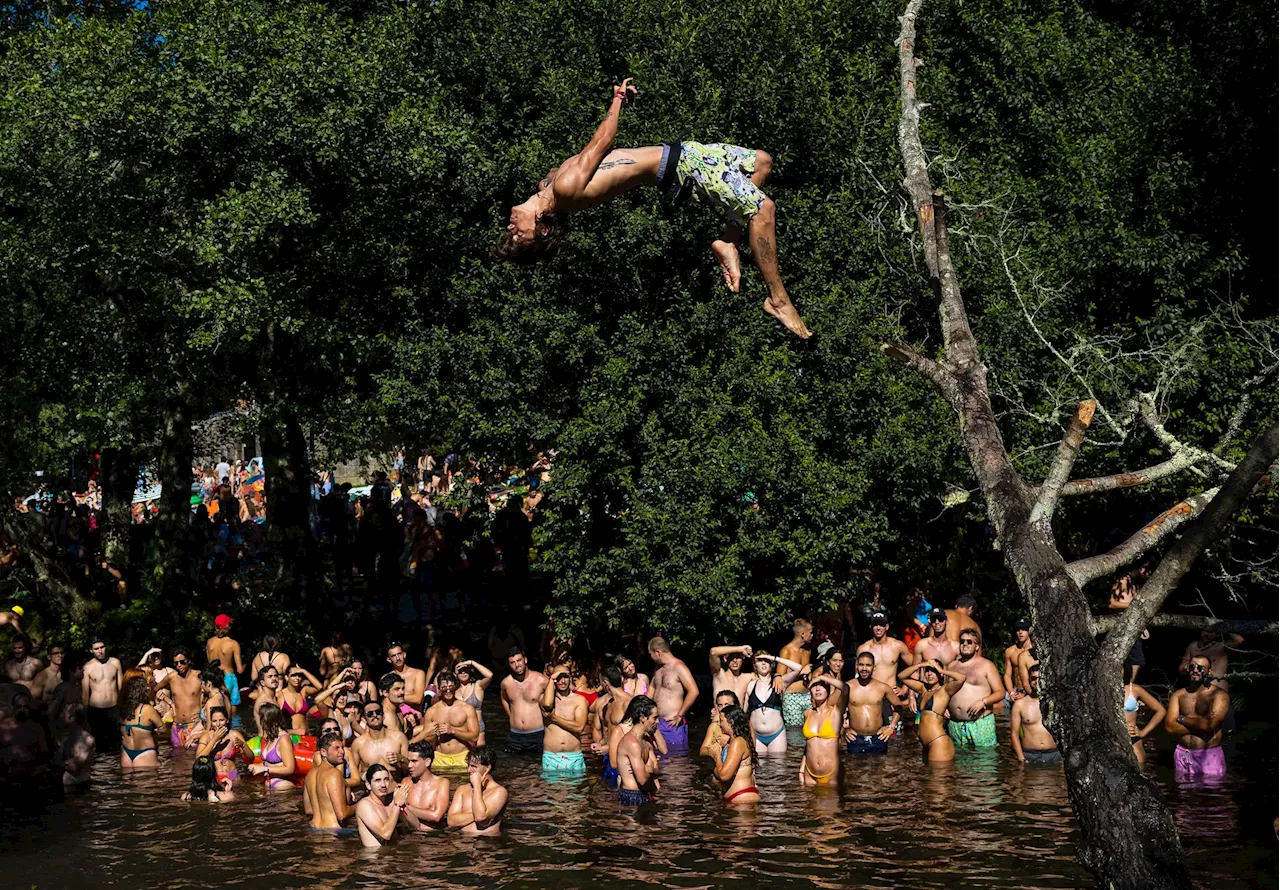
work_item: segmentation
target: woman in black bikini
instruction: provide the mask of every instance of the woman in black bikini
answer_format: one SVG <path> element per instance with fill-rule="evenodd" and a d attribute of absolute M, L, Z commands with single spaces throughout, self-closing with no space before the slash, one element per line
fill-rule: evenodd
<path fill-rule="evenodd" d="M 134 677 L 124 683 L 120 696 L 120 713 L 129 715 L 129 722 L 120 723 L 121 745 L 120 763 L 123 769 L 152 768 L 158 767 L 158 758 L 155 732 L 163 728 L 163 721 L 156 709 L 150 704 L 146 680 L 141 677 Z"/>
<path fill-rule="evenodd" d="M 917 734 L 922 745 L 924 761 L 933 762 L 949 762 L 955 760 L 955 749 L 945 727 L 945 717 L 950 697 L 963 686 L 965 679 L 963 675 L 943 669 L 936 660 L 928 659 L 902 671 L 897 675 L 902 682 L 921 696 Z"/>

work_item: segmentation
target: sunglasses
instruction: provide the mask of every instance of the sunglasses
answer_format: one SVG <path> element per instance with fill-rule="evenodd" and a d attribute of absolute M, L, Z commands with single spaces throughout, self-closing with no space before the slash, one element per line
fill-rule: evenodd
<path fill-rule="evenodd" d="M 378 717 L 382 716 L 382 710 L 367 710 L 363 712 L 363 716 L 368 717 Z"/>
<path fill-rule="evenodd" d="M 180 665 L 189 664 L 188 660 L 184 659 L 175 659 L 174 662 L 175 665 Z"/>

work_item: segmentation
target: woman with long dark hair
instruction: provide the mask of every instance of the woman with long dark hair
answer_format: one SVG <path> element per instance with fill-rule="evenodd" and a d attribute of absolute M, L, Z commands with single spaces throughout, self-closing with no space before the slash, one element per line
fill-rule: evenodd
<path fill-rule="evenodd" d="M 121 745 L 120 763 L 123 769 L 152 768 L 159 766 L 155 733 L 163 728 L 163 719 L 151 704 L 147 683 L 142 677 L 133 677 L 122 686 L 119 701 L 119 714 L 128 715 L 128 720 L 120 723 Z"/>
<path fill-rule="evenodd" d="M 278 635 L 274 633 L 263 636 L 263 650 L 256 654 L 250 666 L 250 676 L 256 676 L 264 666 L 273 665 L 283 674 L 287 672 L 292 662 L 288 654 L 280 651 L 281 641 Z"/>
<path fill-rule="evenodd" d="M 292 740 L 285 714 L 277 705 L 263 702 L 259 710 L 259 724 L 261 731 L 261 762 L 250 765 L 250 774 L 265 776 L 267 791 L 290 791 L 295 787 L 290 779 L 296 770 Z"/>
<path fill-rule="evenodd" d="M 963 675 L 943 669 L 936 660 L 928 659 L 900 672 L 898 678 L 921 697 L 917 717 L 917 736 L 922 746 L 922 752 L 925 762 L 947 762 L 955 760 L 955 748 L 945 726 L 947 709 L 951 696 L 963 686 L 965 679 Z"/>
<path fill-rule="evenodd" d="M 282 689 L 278 706 L 290 717 L 292 732 L 300 735 L 307 733 L 307 718 L 314 703 L 309 697 L 319 693 L 323 687 L 321 681 L 309 672 L 295 664 L 289 668 L 287 675 L 287 685 Z"/>
<path fill-rule="evenodd" d="M 203 801 L 219 803 L 234 799 L 234 794 L 231 790 L 229 781 L 219 782 L 216 767 L 212 758 L 208 756 L 200 756 L 193 764 L 189 789 L 180 798 L 184 801 Z"/>
<path fill-rule="evenodd" d="M 207 718 L 207 728 L 193 736 L 197 749 L 197 756 L 210 756 L 214 761 L 220 784 L 224 779 L 233 784 L 238 780 L 239 774 L 237 763 L 238 759 L 249 765 L 253 759 L 253 753 L 244 737 L 239 731 L 231 729 L 227 710 L 223 707 L 215 706 L 210 708 Z"/>
<path fill-rule="evenodd" d="M 758 763 L 758 755 L 753 740 L 750 722 L 745 711 L 736 706 L 731 705 L 720 710 L 719 721 L 725 743 L 713 760 L 716 777 L 724 784 L 723 795 L 726 803 L 743 804 L 757 802 L 760 798 L 755 782 L 755 768 Z"/>

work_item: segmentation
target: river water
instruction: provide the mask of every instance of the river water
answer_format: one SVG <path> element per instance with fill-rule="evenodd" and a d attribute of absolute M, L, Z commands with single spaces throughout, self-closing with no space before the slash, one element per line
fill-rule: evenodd
<path fill-rule="evenodd" d="M 501 756 L 494 775 L 511 790 L 503 838 L 467 840 L 456 833 L 412 836 L 395 848 L 365 852 L 357 841 L 307 834 L 300 794 L 265 795 L 259 783 L 241 780 L 236 800 L 222 805 L 180 803 L 192 763 L 189 753 L 172 758 L 163 743 L 161 769 L 123 777 L 115 757 L 99 757 L 92 788 L 25 813 L 0 811 L 1 886 L 17 888 L 148 887 L 339 888 L 398 886 L 445 888 L 794 888 L 827 887 L 923 888 L 1057 888 L 1091 886 L 1088 875 L 1075 861 L 1076 830 L 1060 769 L 1021 767 L 1008 751 L 960 752 L 954 765 L 924 767 L 911 730 L 884 757 L 846 759 L 845 782 L 841 789 L 803 789 L 796 780 L 801 751 L 797 734 L 785 760 L 763 761 L 756 777 L 763 799 L 755 809 L 733 810 L 723 805 L 708 762 L 695 756 L 674 759 L 664 766 L 661 799 L 637 811 L 621 809 L 594 772 L 584 779 L 547 782 L 530 759 Z M 1276 735 L 1270 726 L 1228 752 L 1233 774 L 1217 787 L 1178 787 L 1167 767 L 1147 766 L 1168 793 L 1200 887 L 1276 887 Z M 493 694 L 484 705 L 491 743 L 505 738 L 505 722 Z M 1154 758 L 1168 765 L 1168 751 Z"/>

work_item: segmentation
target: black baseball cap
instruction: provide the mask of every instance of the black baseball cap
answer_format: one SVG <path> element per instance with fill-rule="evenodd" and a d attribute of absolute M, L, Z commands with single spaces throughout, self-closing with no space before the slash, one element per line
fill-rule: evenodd
<path fill-rule="evenodd" d="M 887 614 L 882 611 L 874 611 L 869 618 L 869 623 L 874 626 L 877 625 L 889 625 L 890 622 Z"/>
<path fill-rule="evenodd" d="M 941 619 L 946 620 L 947 616 L 945 610 L 941 608 L 934 608 L 929 614 L 930 619 L 933 620 Z"/>
<path fill-rule="evenodd" d="M 1032 628 L 1032 624 L 1030 620 L 1026 618 L 1020 618 L 1014 622 L 1014 630 L 1029 630 Z"/>

